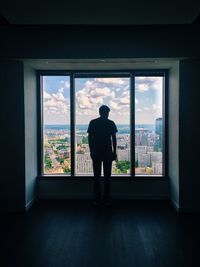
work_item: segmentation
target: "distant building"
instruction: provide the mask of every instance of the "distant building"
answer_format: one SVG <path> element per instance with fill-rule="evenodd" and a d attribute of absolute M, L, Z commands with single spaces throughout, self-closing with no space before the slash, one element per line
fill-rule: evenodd
<path fill-rule="evenodd" d="M 152 163 L 153 162 L 157 162 L 161 163 L 162 161 L 162 152 L 151 152 L 147 153 L 150 154 L 151 165 Z"/>
<path fill-rule="evenodd" d="M 121 160 L 130 161 L 130 150 L 128 149 L 118 149 L 118 160 L 121 161 Z"/>
<path fill-rule="evenodd" d="M 82 154 L 76 154 L 76 162 L 77 160 L 76 169 L 76 173 L 79 174 L 89 174 L 93 173 L 92 161 L 90 155 L 90 153 L 86 153 Z"/>
<path fill-rule="evenodd" d="M 153 174 L 162 175 L 162 163 L 158 162 L 152 162 Z"/>
<path fill-rule="evenodd" d="M 82 140 L 83 136 L 81 135 L 76 135 L 76 140 L 77 144 L 82 144 Z"/>
<path fill-rule="evenodd" d="M 139 153 L 138 156 L 138 166 L 141 167 L 145 167 L 150 166 L 150 155 L 149 154 L 145 154 Z"/>
<path fill-rule="evenodd" d="M 161 118 L 157 118 L 155 122 L 155 148 L 154 146 L 155 151 L 162 151 L 162 142 L 163 138 L 162 137 L 163 123 L 163 119 Z"/>

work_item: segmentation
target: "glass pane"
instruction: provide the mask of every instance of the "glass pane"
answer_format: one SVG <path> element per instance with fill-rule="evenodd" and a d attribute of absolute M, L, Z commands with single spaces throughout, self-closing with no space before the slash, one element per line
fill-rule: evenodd
<path fill-rule="evenodd" d="M 90 155 L 87 133 L 88 125 L 91 120 L 99 117 L 99 107 L 103 104 L 109 106 L 111 110 L 110 112 L 109 119 L 113 120 L 118 128 L 117 139 L 118 161 L 114 161 L 112 165 L 112 174 L 115 175 L 126 174 L 124 175 L 130 174 L 130 78 L 112 78 L 75 78 L 76 102 L 76 174 L 80 175 L 81 174 L 93 175 L 92 161 Z"/>
<path fill-rule="evenodd" d="M 43 160 L 43 174 L 69 174 L 71 166 L 70 161 L 70 76 L 42 76 L 43 99 Z"/>
<path fill-rule="evenodd" d="M 136 77 L 135 80 L 135 175 L 163 175 L 163 166 L 162 164 L 163 156 L 163 105 L 162 107 L 163 99 L 163 77 L 152 77 L 149 76 L 145 77 Z"/>

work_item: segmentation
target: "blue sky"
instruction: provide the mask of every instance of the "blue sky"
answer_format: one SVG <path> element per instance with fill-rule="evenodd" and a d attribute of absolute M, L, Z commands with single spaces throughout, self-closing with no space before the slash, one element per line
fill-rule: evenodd
<path fill-rule="evenodd" d="M 129 124 L 130 118 L 130 82 L 129 78 L 77 78 L 75 82 L 76 118 L 76 124 L 88 124 L 91 119 L 98 117 L 98 109 L 103 103 L 109 106 L 111 110 L 109 118 L 113 120 L 118 124 Z M 69 124 L 70 116 L 70 89 L 69 76 L 43 76 L 43 96 L 44 102 L 43 106 L 44 124 Z M 162 116 L 162 89 L 163 77 L 136 77 L 135 107 L 136 113 L 135 118 L 137 124 L 154 124 L 156 118 Z"/>

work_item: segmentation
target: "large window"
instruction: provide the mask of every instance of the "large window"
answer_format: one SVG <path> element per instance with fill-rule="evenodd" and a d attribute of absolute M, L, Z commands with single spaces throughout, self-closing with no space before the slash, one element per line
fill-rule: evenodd
<path fill-rule="evenodd" d="M 43 167 L 43 174 L 70 174 L 71 167 L 70 160 L 70 94 L 70 76 L 42 76 L 42 103 L 43 123 L 42 127 L 43 133 L 43 145 L 42 149 Z"/>
<path fill-rule="evenodd" d="M 40 79 L 41 121 L 41 150 L 41 160 L 40 169 L 41 175 L 93 176 L 92 162 L 90 155 L 87 130 L 89 121 L 99 116 L 98 112 L 99 108 L 102 104 L 108 105 L 111 109 L 109 119 L 114 121 L 118 129 L 117 136 L 117 150 L 118 160 L 113 162 L 112 171 L 112 176 L 163 176 L 166 172 L 166 162 L 165 153 L 166 149 L 165 140 L 166 133 L 165 120 L 165 72 L 158 71 L 140 72 L 133 71 L 121 73 L 115 72 L 111 74 L 108 72 L 97 73 L 93 72 L 87 74 L 70 72 L 63 74 L 58 71 L 56 74 L 49 72 L 39 72 Z"/>
<path fill-rule="evenodd" d="M 116 123 L 118 129 L 117 136 L 117 141 L 118 161 L 113 162 L 112 171 L 112 175 L 130 174 L 130 78 L 119 77 L 115 78 L 109 77 L 104 78 L 75 78 L 76 104 L 76 174 L 93 174 L 92 161 L 90 157 L 90 153 L 88 144 L 87 131 L 89 121 L 99 116 L 98 112 L 99 108 L 102 104 L 108 105 L 111 110 L 109 117 L 112 120 Z"/>
<path fill-rule="evenodd" d="M 136 76 L 135 79 L 135 175 L 162 175 L 163 173 L 163 110 L 163 84 L 164 77 L 148 76 Z"/>

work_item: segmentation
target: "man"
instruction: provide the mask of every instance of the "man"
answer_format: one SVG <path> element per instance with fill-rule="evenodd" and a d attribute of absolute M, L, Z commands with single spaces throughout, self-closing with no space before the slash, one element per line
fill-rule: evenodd
<path fill-rule="evenodd" d="M 88 129 L 88 135 L 90 151 L 90 154 L 93 161 L 94 181 L 94 200 L 97 205 L 101 203 L 101 187 L 100 183 L 101 169 L 102 161 L 103 163 L 104 179 L 104 204 L 110 204 L 110 197 L 111 177 L 112 161 L 117 159 L 116 151 L 116 147 L 117 143 L 116 140 L 116 136 L 117 128 L 114 122 L 108 119 L 110 109 L 107 105 L 102 105 L 99 109 L 100 118 L 95 119 L 90 121 Z"/>

